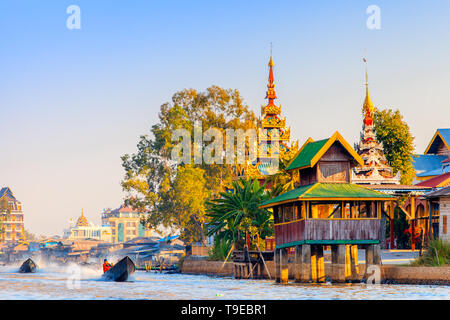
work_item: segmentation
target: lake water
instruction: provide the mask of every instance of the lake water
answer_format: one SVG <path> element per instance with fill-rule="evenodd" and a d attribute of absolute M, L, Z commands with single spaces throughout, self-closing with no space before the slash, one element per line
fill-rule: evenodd
<path fill-rule="evenodd" d="M 260 299 L 267 300 L 274 299 L 278 300 L 285 299 L 347 299 L 417 299 L 450 300 L 450 286 L 421 285 L 367 285 L 363 284 L 339 285 L 332 284 L 310 285 L 302 285 L 294 284 L 284 285 L 276 284 L 270 280 L 237 280 L 227 277 L 214 277 L 198 275 L 148 273 L 143 271 L 137 271 L 129 281 L 123 283 L 109 282 L 101 280 L 102 270 L 88 267 L 80 267 L 75 265 L 65 266 L 49 265 L 32 274 L 23 274 L 17 273 L 19 266 L 6 266 L 0 267 L 0 300 L 15 299 L 41 299 L 45 300 L 76 299 L 151 299 L 174 300 L 192 299 L 196 300 L 219 299 Z"/>

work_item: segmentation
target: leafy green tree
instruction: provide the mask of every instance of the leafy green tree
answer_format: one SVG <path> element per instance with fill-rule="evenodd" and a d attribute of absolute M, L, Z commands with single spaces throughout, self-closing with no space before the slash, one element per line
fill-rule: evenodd
<path fill-rule="evenodd" d="M 234 244 L 236 249 L 243 248 L 246 240 L 245 238 L 248 233 L 253 239 L 257 238 L 264 239 L 273 234 L 273 218 L 271 212 L 266 209 L 260 209 L 259 205 L 269 197 L 257 179 L 253 180 L 245 180 L 233 181 L 232 191 L 228 192 L 221 192 L 220 197 L 207 202 L 207 211 L 212 220 L 208 224 L 208 229 L 207 233 L 209 236 L 214 235 L 221 241 L 229 241 Z"/>
<path fill-rule="evenodd" d="M 212 197 L 217 197 L 226 187 L 231 185 L 233 174 L 233 167 L 228 164 L 207 164 L 203 161 L 199 164 L 194 164 L 186 171 L 181 171 L 185 164 L 175 163 L 171 158 L 172 151 L 176 144 L 171 138 L 175 129 L 184 129 L 189 132 L 193 143 L 195 123 L 201 124 L 203 132 L 211 128 L 216 128 L 222 132 L 228 129 L 247 129 L 256 127 L 256 118 L 254 114 L 243 101 L 238 91 L 212 86 L 204 92 L 199 92 L 193 89 L 186 89 L 175 93 L 172 97 L 172 101 L 161 105 L 159 115 L 159 122 L 151 127 L 150 134 L 141 136 L 137 146 L 137 152 L 133 154 L 127 154 L 122 157 L 122 165 L 125 170 L 125 176 L 122 182 L 122 186 L 127 195 L 125 203 L 143 212 L 148 212 L 147 216 L 141 221 L 146 227 L 156 229 L 160 226 L 179 228 L 186 241 L 193 242 L 202 241 L 204 236 L 200 227 L 203 222 L 204 202 L 201 210 L 201 203 L 205 190 L 209 190 Z M 184 183 L 187 188 L 200 188 L 202 196 L 194 201 L 188 192 L 176 193 L 174 189 L 181 190 Z M 189 215 L 193 220 L 187 223 Z M 211 142 L 203 142 L 203 147 Z M 204 177 L 199 180 L 200 174 Z M 191 228 L 196 228 L 195 233 Z"/>
<path fill-rule="evenodd" d="M 292 172 L 287 171 L 288 166 L 292 158 L 279 158 L 279 168 L 276 174 L 272 175 L 267 178 L 266 183 L 270 188 L 270 197 L 272 198 L 291 190 L 295 189 L 295 180 Z"/>
<path fill-rule="evenodd" d="M 174 217 L 174 221 L 176 225 L 180 226 L 182 231 L 181 238 L 188 243 L 204 241 L 204 231 L 203 227 L 206 217 L 205 202 L 210 195 L 206 187 L 206 180 L 204 176 L 204 170 L 200 168 L 187 165 L 179 168 L 171 192 L 173 194 L 174 208 L 176 209 Z"/>
<path fill-rule="evenodd" d="M 378 141 L 383 143 L 386 158 L 390 166 L 392 167 L 395 175 L 399 170 L 401 173 L 401 184 L 412 184 L 415 174 L 414 168 L 412 162 L 412 158 L 414 150 L 414 138 L 411 133 L 408 125 L 403 119 L 403 118 L 398 109 L 394 111 L 390 109 L 381 110 L 375 109 L 374 114 L 374 124 Z"/>

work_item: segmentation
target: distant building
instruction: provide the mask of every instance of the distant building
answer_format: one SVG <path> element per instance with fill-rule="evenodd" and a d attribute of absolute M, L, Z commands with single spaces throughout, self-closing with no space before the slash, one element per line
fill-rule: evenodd
<path fill-rule="evenodd" d="M 366 97 L 363 106 L 364 120 L 361 135 L 361 139 L 355 149 L 364 161 L 364 165 L 354 167 L 352 171 L 352 182 L 356 184 L 369 185 L 374 185 L 399 184 L 400 180 L 399 173 L 396 175 L 393 174 L 393 170 L 389 165 L 385 156 L 382 142 L 378 142 L 377 139 L 373 119 L 374 115 L 373 114 L 374 107 L 369 95 L 367 69 L 366 71 Z"/>
<path fill-rule="evenodd" d="M 416 182 L 427 180 L 441 175 L 450 171 L 450 128 L 444 128 L 439 130 L 438 128 L 425 151 L 423 155 L 417 155 L 413 156 L 413 165 L 416 172 Z"/>
<path fill-rule="evenodd" d="M 432 226 L 430 234 L 432 233 L 434 238 L 439 238 L 445 241 L 450 241 L 450 233 L 448 229 L 448 223 L 450 216 L 450 186 L 428 193 L 425 197 L 430 204 L 431 210 L 429 220 L 435 219 L 438 220 L 436 224 Z"/>
<path fill-rule="evenodd" d="M 14 243 L 25 240 L 24 229 L 24 219 L 21 202 L 18 201 L 14 196 L 10 188 L 9 187 L 5 187 L 0 190 L 0 227 L 2 228 L 3 232 L 0 233 L 0 242 L 6 241 L 4 242 Z"/>
<path fill-rule="evenodd" d="M 68 229 L 64 229 L 64 234 L 63 238 L 71 240 L 91 239 L 100 240 L 107 242 L 112 242 L 112 231 L 110 226 L 103 225 L 101 226 L 97 226 L 89 222 L 85 216 L 84 216 L 83 209 L 81 215 L 78 219 L 74 227 L 71 225 Z"/>
<path fill-rule="evenodd" d="M 118 208 L 113 210 L 109 209 L 104 210 L 102 214 L 102 224 L 111 227 L 112 239 L 112 243 L 125 242 L 131 240 L 138 237 L 146 237 L 155 236 L 156 234 L 150 230 L 146 229 L 140 222 L 141 216 L 147 215 L 145 213 L 141 213 L 129 206 L 122 205 Z"/>

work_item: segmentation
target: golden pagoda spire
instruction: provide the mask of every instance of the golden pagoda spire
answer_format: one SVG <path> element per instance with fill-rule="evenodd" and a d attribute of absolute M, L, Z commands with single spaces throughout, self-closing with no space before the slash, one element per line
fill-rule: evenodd
<path fill-rule="evenodd" d="M 266 99 L 270 100 L 269 101 L 268 106 L 273 106 L 274 104 L 273 100 L 276 99 L 277 99 L 274 82 L 273 70 L 274 64 L 272 55 L 272 51 L 271 54 L 268 66 L 269 66 L 269 73 L 268 86 L 267 84 L 268 89 L 266 93 Z"/>
<path fill-rule="evenodd" d="M 366 95 L 365 100 L 363 106 L 363 113 L 365 118 L 364 121 L 370 123 L 368 122 L 372 123 L 373 118 L 373 111 L 374 107 L 369 95 L 368 78 L 367 61 L 365 57 L 364 56 L 363 60 L 365 64 L 365 72 L 366 84 L 365 82 L 366 88 Z"/>

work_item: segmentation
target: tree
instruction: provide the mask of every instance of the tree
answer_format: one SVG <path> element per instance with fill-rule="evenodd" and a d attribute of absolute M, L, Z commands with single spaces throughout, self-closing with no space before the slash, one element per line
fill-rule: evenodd
<path fill-rule="evenodd" d="M 206 217 L 205 202 L 209 196 L 209 193 L 206 187 L 206 181 L 204 175 L 204 170 L 200 168 L 187 165 L 179 168 L 171 191 L 173 195 L 173 200 L 176 211 L 174 216 L 175 224 L 181 227 L 182 232 L 181 237 L 184 240 L 189 243 L 196 242 L 204 242 L 204 235 L 203 226 Z"/>
<path fill-rule="evenodd" d="M 390 109 L 382 110 L 375 109 L 374 114 L 374 124 L 378 141 L 382 142 L 387 160 L 389 164 L 393 169 L 393 173 L 396 174 L 399 170 L 401 173 L 401 184 L 412 184 L 415 174 L 414 168 L 412 162 L 412 158 L 414 150 L 414 138 L 411 134 L 408 124 L 403 119 L 403 118 L 398 109 L 394 111 Z"/>
<path fill-rule="evenodd" d="M 28 230 L 24 228 L 24 240 L 30 241 L 29 240 L 33 241 L 31 240 L 35 240 L 37 239 L 35 234 L 34 234 Z"/>
<path fill-rule="evenodd" d="M 175 189 L 181 190 L 183 185 L 210 191 L 211 197 L 217 197 L 226 187 L 231 185 L 233 174 L 233 167 L 229 164 L 207 164 L 203 161 L 198 164 L 189 164 L 189 170 L 186 164 L 177 163 L 171 159 L 171 153 L 176 144 L 172 139 L 173 132 L 177 129 L 184 129 L 188 131 L 193 142 L 195 124 L 201 124 L 203 132 L 213 127 L 223 132 L 228 129 L 247 129 L 256 127 L 256 118 L 254 114 L 243 101 L 238 91 L 212 86 L 204 92 L 199 92 L 193 89 L 186 89 L 175 93 L 172 97 L 172 101 L 161 105 L 158 123 L 152 126 L 150 134 L 141 136 L 137 146 L 137 152 L 131 155 L 127 154 L 122 157 L 122 164 L 125 170 L 125 176 L 122 182 L 122 187 L 127 193 L 125 203 L 149 215 L 141 220 L 145 226 L 156 229 L 160 226 L 180 229 L 183 236 L 190 242 L 202 241 L 203 235 L 200 225 L 202 220 L 201 200 L 203 196 L 186 206 L 189 196 L 186 192 L 182 196 L 174 193 Z M 190 223 L 185 223 L 190 215 L 194 220 Z M 206 146 L 210 142 L 202 142 L 202 147 Z M 198 179 L 202 175 L 203 179 Z"/>
<path fill-rule="evenodd" d="M 275 197 L 286 192 L 294 189 L 296 181 L 295 180 L 292 172 L 287 171 L 288 166 L 293 157 L 297 154 L 292 152 L 290 158 L 279 158 L 279 168 L 276 174 L 269 176 L 266 181 L 267 185 L 271 186 L 270 195 L 271 198 Z"/>
<path fill-rule="evenodd" d="M 243 247 L 245 243 L 247 234 L 251 236 L 253 244 L 258 238 L 263 239 L 273 234 L 273 218 L 270 210 L 258 208 L 263 201 L 268 200 L 268 195 L 257 179 L 253 180 L 241 180 L 233 182 L 232 192 L 221 192 L 220 197 L 207 202 L 208 215 L 212 219 L 208 224 L 208 236 L 215 235 L 217 239 L 226 242 L 230 241 L 238 249 Z"/>

